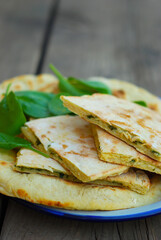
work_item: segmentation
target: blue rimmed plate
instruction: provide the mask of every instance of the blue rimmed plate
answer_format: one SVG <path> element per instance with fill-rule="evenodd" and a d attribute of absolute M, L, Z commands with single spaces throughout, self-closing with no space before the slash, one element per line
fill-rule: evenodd
<path fill-rule="evenodd" d="M 152 216 L 161 213 L 161 201 L 148 205 L 140 207 L 122 210 L 108 211 L 80 211 L 74 210 L 76 211 L 71 210 L 67 210 L 49 207 L 41 205 L 33 204 L 29 202 L 22 200 L 16 199 L 16 201 L 20 202 L 29 207 L 44 212 L 54 215 L 69 218 L 82 220 L 95 221 L 112 221 L 131 220 L 146 217 Z"/>

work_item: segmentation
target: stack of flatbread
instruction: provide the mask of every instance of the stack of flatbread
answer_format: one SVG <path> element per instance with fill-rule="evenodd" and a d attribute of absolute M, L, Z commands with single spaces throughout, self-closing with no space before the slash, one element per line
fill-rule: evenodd
<path fill-rule="evenodd" d="M 116 80 L 106 81 L 113 91 L 114 96 L 103 94 L 96 94 L 89 96 L 76 97 L 70 96 L 62 96 L 61 98 L 65 106 L 71 111 L 78 115 L 68 115 L 37 119 L 26 122 L 22 130 L 23 136 L 32 143 L 34 147 L 43 152 L 48 154 L 50 158 L 45 157 L 28 149 L 21 149 L 17 152 L 4 150 L 0 151 L 0 192 L 9 196 L 13 196 L 27 200 L 31 202 L 70 209 L 89 210 L 112 210 L 136 207 L 152 203 L 161 200 L 161 115 L 160 115 L 161 103 L 159 99 L 146 91 L 127 83 Z M 45 92 L 45 78 L 47 78 L 47 91 L 49 91 L 49 82 L 51 91 L 55 91 L 52 87 L 52 78 L 45 75 L 43 84 L 42 85 Z M 143 100 L 148 103 L 149 108 L 143 107 L 129 101 Z M 57 80 L 53 78 L 53 84 L 58 92 Z M 130 96 L 128 92 L 129 88 L 133 89 Z M 25 86 L 25 90 L 30 88 Z M 36 84 L 33 90 L 36 90 Z"/>

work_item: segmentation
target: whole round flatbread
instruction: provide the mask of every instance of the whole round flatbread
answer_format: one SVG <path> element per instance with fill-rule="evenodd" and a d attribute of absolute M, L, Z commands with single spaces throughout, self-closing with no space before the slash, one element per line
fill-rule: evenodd
<path fill-rule="evenodd" d="M 116 79 L 110 79 L 102 77 L 92 77 L 87 80 L 98 81 L 100 81 L 104 83 L 110 87 L 114 96 L 125 99 L 131 101 L 145 101 L 148 105 L 148 107 L 152 109 L 161 113 L 161 100 L 157 97 L 146 90 L 135 85 L 131 83 L 123 81 Z M 0 85 L 0 100 L 2 97 L 3 93 L 5 93 L 7 87 L 11 82 L 11 87 L 10 89 L 14 91 L 31 90 L 47 92 L 52 92 L 56 93 L 59 92 L 58 81 L 56 77 L 53 76 L 55 75 L 49 74 L 41 74 L 37 76 L 35 75 L 24 75 L 15 77 L 8 80 L 6 80 L 2 83 Z"/>
<path fill-rule="evenodd" d="M 150 191 L 146 195 L 141 195 L 129 190 L 116 187 L 98 186 L 91 185 L 66 181 L 55 177 L 46 176 L 37 174 L 28 174 L 15 172 L 12 168 L 15 161 L 15 156 L 14 152 L 10 151 L 0 150 L 0 192 L 6 195 L 23 199 L 33 203 L 42 204 L 52 207 L 58 207 L 67 209 L 86 210 L 112 210 L 136 207 L 145 205 L 160 201 L 161 197 L 161 177 L 156 175 L 152 180 Z"/>
<path fill-rule="evenodd" d="M 60 207 L 68 209 L 87 210 L 112 210 L 128 208 L 141 206 L 153 203 L 161 200 L 161 176 L 155 175 L 151 180 L 151 184 L 150 191 L 145 195 L 141 195 L 129 190 L 115 187 L 99 186 L 95 186 L 79 183 L 75 183 L 54 177 L 40 175 L 38 174 L 33 174 L 19 173 L 13 170 L 13 166 L 15 162 L 15 153 L 11 151 L 0 150 L 0 193 L 4 194 L 8 196 L 20 198 L 35 203 L 42 204 L 53 207 Z M 58 92 L 58 80 L 53 75 L 43 74 L 38 76 L 28 75 L 20 76 L 3 82 L 0 86 L 0 97 L 1 99 L 9 83 L 12 83 L 11 88 L 13 91 L 28 90 L 34 90 L 48 92 Z M 161 112 L 161 104 L 159 99 L 145 90 L 139 88 L 131 84 L 119 81 L 120 80 L 109 80 L 105 83 L 112 89 L 113 93 L 117 90 L 123 89 L 123 91 L 118 91 L 119 94 L 123 94 L 126 99 L 131 101 L 138 100 L 143 100 L 147 102 L 149 107 L 151 105 L 157 106 L 155 110 Z"/>

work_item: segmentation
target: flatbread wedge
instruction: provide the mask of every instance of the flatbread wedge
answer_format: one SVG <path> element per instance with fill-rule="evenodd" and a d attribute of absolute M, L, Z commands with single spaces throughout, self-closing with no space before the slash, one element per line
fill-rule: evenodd
<path fill-rule="evenodd" d="M 13 170 L 15 170 L 19 172 L 32 173 L 42 174 L 45 175 L 56 176 L 63 179 L 75 182 L 81 182 L 77 178 L 73 176 L 70 172 L 65 169 L 57 162 L 53 159 L 47 158 L 43 156 L 28 149 L 23 149 L 23 148 L 18 152 L 17 156 L 17 160 Z M 150 181 L 147 175 L 147 174 L 142 171 L 137 170 L 129 169 L 130 170 L 126 173 L 121 174 L 117 176 L 109 177 L 106 178 L 101 180 L 97 180 L 87 183 L 89 184 L 107 186 L 114 186 L 126 188 L 130 189 L 137 192 L 141 194 L 145 194 L 149 191 L 150 185 Z"/>
<path fill-rule="evenodd" d="M 125 166 L 116 164 L 107 163 L 99 160 L 94 142 L 94 141 L 90 124 L 77 116 L 58 116 L 56 117 L 52 117 L 30 121 L 25 124 L 26 128 L 22 128 L 22 131 L 26 138 L 42 151 L 46 151 L 63 166 L 69 170 L 76 177 L 80 180 L 84 182 L 92 181 L 98 179 L 103 179 L 108 176 L 118 175 L 124 172 L 127 172 L 129 168 Z"/>
<path fill-rule="evenodd" d="M 48 175 L 56 176 L 60 178 L 67 179 L 73 181 L 75 181 L 75 177 L 66 169 L 59 164 L 56 160 L 49 158 L 47 158 L 33 151 L 28 149 L 23 148 L 19 150 L 19 151 L 17 154 L 17 159 L 14 168 L 14 170 L 21 172 L 32 173 L 38 173 Z"/>
<path fill-rule="evenodd" d="M 131 167 L 127 173 L 124 173 L 117 176 L 109 177 L 105 179 L 93 181 L 99 185 L 105 185 L 104 183 L 106 183 L 106 185 L 114 186 L 116 186 L 126 188 L 141 194 L 147 194 L 150 188 L 150 181 L 147 175 L 144 171 L 138 170 L 132 168 Z"/>
<path fill-rule="evenodd" d="M 117 79 L 112 79 L 101 77 L 90 77 L 89 80 L 102 82 L 108 86 L 112 91 L 112 95 L 116 96 L 116 97 L 124 99 L 132 102 L 135 101 L 145 101 L 148 107 L 149 108 L 160 113 L 161 113 L 161 102 L 160 98 L 151 93 L 145 89 L 139 87 L 129 82 L 124 81 Z"/>
<path fill-rule="evenodd" d="M 55 207 L 68 209 L 85 210 L 112 210 L 130 208 L 137 207 L 150 204 L 161 200 L 161 178 L 159 175 L 155 175 L 151 180 L 151 187 L 149 191 L 145 196 L 129 190 L 116 187 L 102 186 L 95 186 L 87 184 L 70 182 L 60 178 L 48 176 L 37 174 L 30 174 L 20 173 L 13 170 L 13 166 L 16 160 L 16 155 L 13 151 L 8 151 L 0 150 L 0 193 L 4 194 L 8 196 L 15 197 L 29 201 L 29 202 L 46 205 L 51 207 Z"/>
<path fill-rule="evenodd" d="M 158 173 L 156 174 L 161 174 L 161 162 L 155 160 L 139 152 L 134 148 L 121 140 L 113 136 L 103 129 L 99 127 L 96 125 L 92 124 L 92 130 L 96 145 L 99 158 L 104 161 L 105 161 L 118 164 L 122 164 L 128 166 L 137 168 L 151 172 Z"/>
<path fill-rule="evenodd" d="M 81 117 L 89 122 L 97 125 L 104 129 L 111 134 L 119 138 L 135 148 L 140 152 L 158 161 L 161 161 L 161 115 L 153 110 L 141 106 L 122 99 L 117 98 L 113 96 L 105 94 L 94 94 L 91 96 L 84 96 L 80 97 L 70 96 L 61 96 L 64 106 Z"/>

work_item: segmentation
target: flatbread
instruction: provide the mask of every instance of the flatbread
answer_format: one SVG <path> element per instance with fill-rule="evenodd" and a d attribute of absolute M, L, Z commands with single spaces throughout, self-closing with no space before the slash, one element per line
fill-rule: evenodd
<path fill-rule="evenodd" d="M 112 94 L 117 97 L 120 98 L 125 99 L 132 102 L 135 101 L 145 101 L 150 109 L 151 109 L 160 113 L 161 113 L 161 102 L 160 98 L 154 95 L 146 90 L 135 85 L 131 83 L 124 81 L 116 79 L 110 79 L 102 77 L 90 77 L 89 80 L 102 82 L 108 86 L 109 86 L 112 91 Z"/>
<path fill-rule="evenodd" d="M 151 180 L 151 187 L 149 191 L 145 196 L 129 190 L 116 187 L 99 186 L 95 186 L 87 184 L 81 183 L 75 183 L 64 180 L 56 177 L 52 177 L 38 174 L 31 174 L 19 173 L 13 170 L 13 166 L 16 160 L 16 157 L 12 151 L 3 151 L 3 154 L 0 150 L 0 193 L 4 194 L 8 196 L 15 197 L 26 200 L 33 203 L 42 204 L 47 206 L 54 207 L 69 209 L 84 210 L 112 210 L 128 208 L 137 207 L 153 203 L 161 200 L 161 176 L 155 175 Z"/>
<path fill-rule="evenodd" d="M 152 109 L 161 113 L 161 100 L 157 97 L 146 90 L 128 82 L 116 79 L 112 79 L 101 77 L 92 77 L 87 80 L 101 81 L 110 87 L 114 96 L 125 99 L 131 101 L 145 101 L 148 105 L 148 107 Z M 5 92 L 7 87 L 9 83 L 12 83 L 11 90 L 16 91 L 29 90 L 33 90 L 47 92 L 51 92 L 58 93 L 59 91 L 58 81 L 56 77 L 54 75 L 50 74 L 41 74 L 37 76 L 33 75 L 29 74 L 31 75 L 23 75 L 12 78 L 8 80 L 6 80 L 2 83 L 0 85 L 0 99 L 2 98 L 2 94 Z"/>
<path fill-rule="evenodd" d="M 141 194 L 145 194 L 149 191 L 150 187 L 150 181 L 147 175 L 144 171 L 138 170 L 132 168 L 131 167 L 127 173 L 124 173 L 117 176 L 109 177 L 105 179 L 99 180 L 94 181 L 93 183 L 97 183 L 99 185 L 105 185 L 116 186 L 126 188 Z"/>
<path fill-rule="evenodd" d="M 141 169 L 159 174 L 161 174 L 161 162 L 154 160 L 151 158 L 139 152 L 134 148 L 121 140 L 113 136 L 103 129 L 99 127 L 96 125 L 92 124 L 92 129 L 95 142 L 97 149 L 98 155 L 101 160 L 113 163 L 120 164 Z"/>
<path fill-rule="evenodd" d="M 48 175 L 56 176 L 61 178 L 66 179 L 73 181 L 75 181 L 75 177 L 66 169 L 59 164 L 55 159 L 51 158 L 47 158 L 33 151 L 28 149 L 23 148 L 19 150 L 19 151 L 17 154 L 17 158 L 16 163 L 14 167 L 14 170 L 21 172 L 32 173 L 38 173 Z"/>
<path fill-rule="evenodd" d="M 99 160 L 92 133 L 91 128 L 89 123 L 83 120 L 77 116 L 56 116 L 58 117 L 53 117 L 35 120 L 25 123 L 25 126 L 27 126 L 27 132 L 32 132 L 35 137 L 40 141 L 46 151 L 50 153 L 60 164 L 64 166 L 72 172 L 75 177 L 84 182 L 92 181 L 98 179 L 103 179 L 108 176 L 114 176 L 128 171 L 129 168 L 121 165 L 107 163 Z M 28 133 L 22 129 L 23 133 L 27 139 L 34 143 Z M 40 143 L 37 147 L 39 147 Z"/>
<path fill-rule="evenodd" d="M 14 91 L 31 90 L 46 92 L 52 92 L 57 93 L 58 91 L 58 80 L 53 75 L 47 74 L 41 74 L 37 76 L 35 75 L 24 75 L 12 78 L 13 79 L 6 80 L 2 83 L 0 85 L 0 100 L 1 100 L 7 88 L 8 84 L 12 83 L 11 84 L 10 90 Z"/>
<path fill-rule="evenodd" d="M 161 113 L 161 100 L 157 97 L 146 90 L 128 82 L 116 79 L 112 79 L 101 77 L 92 77 L 87 80 L 101 81 L 110 87 L 114 96 L 125 99 L 131 101 L 141 101 L 139 100 L 145 101 L 148 105 L 148 107 L 152 109 Z M 8 80 L 6 80 L 2 83 L 0 85 L 0 100 L 2 95 L 5 92 L 7 87 L 9 83 L 12 83 L 11 90 L 16 91 L 29 90 L 33 90 L 47 92 L 51 92 L 58 93 L 59 91 L 58 81 L 56 77 L 54 75 L 50 74 L 41 74 L 37 76 L 35 75 L 27 74 L 29 75 L 23 75 L 12 78 Z"/>
<path fill-rule="evenodd" d="M 32 165 L 32 168 L 43 169 L 52 173 L 54 171 L 60 172 L 66 174 L 71 175 L 70 172 L 63 168 L 58 162 L 53 159 L 45 157 L 33 151 L 28 149 L 23 148 L 18 152 L 17 157 L 16 166 L 19 167 L 31 167 Z"/>
<path fill-rule="evenodd" d="M 47 158 L 39 154 L 28 149 L 26 149 L 22 148 L 18 153 L 17 155 L 17 159 L 16 163 L 14 167 L 14 170 L 21 172 L 30 173 L 34 173 L 53 176 L 56 176 L 63 179 L 75 182 L 81 182 L 77 178 L 73 176 L 70 172 L 65 169 L 57 162 L 53 159 L 49 158 Z M 107 186 L 116 186 L 130 189 L 137 192 L 141 194 L 146 194 L 150 187 L 150 181 L 147 175 L 142 171 L 137 170 L 129 169 L 130 170 L 126 173 L 121 174 L 117 176 L 109 177 L 106 178 L 101 180 L 97 180 L 87 183 L 89 184 Z"/>
<path fill-rule="evenodd" d="M 113 96 L 105 94 L 94 94 L 91 96 L 84 96 L 80 97 L 70 96 L 61 96 L 64 106 L 81 117 L 89 122 L 97 125 L 104 129 L 111 134 L 119 138 L 135 148 L 140 152 L 156 160 L 161 161 L 161 115 L 153 110 L 141 106 L 122 99 L 117 98 Z"/>
<path fill-rule="evenodd" d="M 160 177 L 156 175 L 151 181 L 152 182 L 150 190 L 147 194 L 143 196 L 134 192 L 119 188 L 91 186 L 88 184 L 69 183 L 69 181 L 65 181 L 58 178 L 46 176 L 38 174 L 26 174 L 13 171 L 13 167 L 16 161 L 16 157 L 15 152 L 12 151 L 0 150 L 0 191 L 2 194 L 27 200 L 34 203 L 44 204 L 49 206 L 83 210 L 113 210 L 140 206 L 160 201 L 161 183 Z M 17 77 L 3 82 L 0 86 L 0 100 L 9 83 L 12 82 L 11 88 L 13 91 L 28 90 L 34 90 L 48 92 L 58 92 L 58 81 L 53 75 L 43 74 L 37 77 L 33 75 L 26 75 Z M 160 103 L 157 98 L 151 99 L 152 96 L 149 92 L 146 96 L 145 91 L 139 94 L 134 91 L 137 87 L 131 84 L 131 88 L 129 88 L 131 83 L 124 82 L 117 80 L 108 80 L 107 84 L 113 90 L 113 94 L 118 96 L 122 94 L 123 91 L 119 91 L 123 86 L 127 99 L 131 101 L 136 100 L 143 100 L 148 103 L 149 108 L 152 102 L 152 109 L 158 111 L 161 109 L 157 107 Z M 117 88 L 118 85 L 120 89 Z"/>

